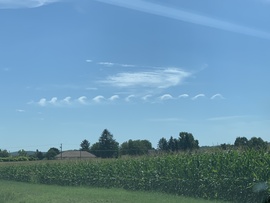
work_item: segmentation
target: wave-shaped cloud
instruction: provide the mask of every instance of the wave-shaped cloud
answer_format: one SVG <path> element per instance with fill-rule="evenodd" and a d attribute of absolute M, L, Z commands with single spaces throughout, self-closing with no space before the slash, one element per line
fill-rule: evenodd
<path fill-rule="evenodd" d="M 77 99 L 77 101 L 81 104 L 85 104 L 83 105 L 87 104 L 87 100 L 86 102 L 87 98 L 86 96 L 82 96 Z"/>
<path fill-rule="evenodd" d="M 211 100 L 218 99 L 224 99 L 224 97 L 220 94 L 219 93 L 214 95 L 210 98 Z"/>
<path fill-rule="evenodd" d="M 91 99 L 89 99 L 85 96 L 78 97 L 77 99 L 73 99 L 69 96 L 59 100 L 57 97 L 52 97 L 51 99 L 41 98 L 38 102 L 32 101 L 28 102 L 28 104 L 34 104 L 38 105 L 42 107 L 49 106 L 56 106 L 63 107 L 73 105 L 77 106 L 78 105 L 88 105 L 100 103 L 105 102 L 109 104 L 111 102 L 115 102 L 113 101 L 119 100 L 119 102 L 123 101 L 128 102 L 135 101 L 140 102 L 138 101 L 151 102 L 163 101 L 172 100 L 177 100 L 186 99 L 190 97 L 188 94 L 182 94 L 177 97 L 167 93 L 168 94 L 157 95 L 147 94 L 143 96 L 140 95 L 130 94 L 125 97 L 121 97 L 117 94 L 115 94 L 107 98 L 102 95 L 98 95 L 94 97 Z M 197 99 L 206 97 L 205 94 L 200 94 L 194 95 L 196 96 L 189 98 L 192 100 L 197 100 Z M 214 100 L 219 98 L 223 99 L 224 97 L 220 94 L 218 93 L 207 99 Z M 139 98 L 142 100 L 137 100 L 134 98 Z"/>
<path fill-rule="evenodd" d="M 105 97 L 101 95 L 97 95 L 99 96 L 94 97 L 92 100 L 97 103 L 101 102 L 101 100 L 105 99 Z"/>
<path fill-rule="evenodd" d="M 179 98 L 188 98 L 190 96 L 187 94 L 182 94 L 177 97 Z"/>
<path fill-rule="evenodd" d="M 43 6 L 48 4 L 63 1 L 61 0 L 0 0 L 0 9 L 9 9 L 26 8 L 33 8 Z"/>
<path fill-rule="evenodd" d="M 191 99 L 194 100 L 195 100 L 199 98 L 205 97 L 205 94 L 199 94 L 195 96 Z"/>
<path fill-rule="evenodd" d="M 162 101 L 165 100 L 173 99 L 173 96 L 169 94 L 165 94 L 159 97 L 161 101 L 162 99 Z"/>
<path fill-rule="evenodd" d="M 126 97 L 125 100 L 126 101 L 128 102 L 131 101 L 132 98 L 135 98 L 135 95 L 130 95 Z"/>
<path fill-rule="evenodd" d="M 119 95 L 114 95 L 109 98 L 110 101 L 114 101 L 120 98 Z"/>

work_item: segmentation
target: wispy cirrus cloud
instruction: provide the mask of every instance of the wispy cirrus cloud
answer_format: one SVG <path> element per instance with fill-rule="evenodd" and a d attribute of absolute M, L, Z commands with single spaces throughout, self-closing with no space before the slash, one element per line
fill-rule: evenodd
<path fill-rule="evenodd" d="M 52 3 L 54 3 L 62 1 L 63 0 L 0 0 L 0 9 L 10 9 L 27 8 L 33 8 L 43 6 Z"/>
<path fill-rule="evenodd" d="M 180 85 L 184 80 L 192 75 L 190 72 L 177 68 L 163 68 L 165 69 L 161 69 L 150 71 L 126 72 L 118 73 L 118 74 L 107 77 L 105 80 L 99 81 L 100 83 L 107 84 L 117 87 L 133 87 L 137 86 L 146 87 L 168 88 L 174 86 Z"/>
<path fill-rule="evenodd" d="M 132 64 L 127 64 L 117 63 L 105 61 L 106 62 L 102 61 L 104 62 L 99 62 L 96 64 L 109 67 L 116 66 L 117 66 L 120 67 L 118 66 L 123 67 L 145 67 L 143 66 L 139 66 Z"/>
<path fill-rule="evenodd" d="M 108 62 L 98 62 L 97 64 L 105 66 L 114 66 L 115 64 L 116 63 Z"/>
<path fill-rule="evenodd" d="M 27 112 L 25 110 L 21 109 L 16 109 L 16 112 L 22 113 Z"/>
<path fill-rule="evenodd" d="M 209 121 L 223 121 L 228 120 L 241 119 L 249 117 L 247 116 L 241 116 L 238 115 L 234 116 L 226 116 L 214 117 L 206 119 Z"/>
<path fill-rule="evenodd" d="M 227 21 L 218 19 L 214 17 L 209 17 L 205 15 L 199 14 L 195 12 L 186 11 L 184 10 L 166 6 L 156 3 L 149 2 L 141 0 L 135 0 L 131 1 L 123 0 L 95 0 L 97 1 L 113 5 L 143 12 L 152 14 L 169 18 L 181 21 L 199 25 L 213 28 L 227 31 L 242 34 L 266 39 L 270 39 L 270 33 L 253 28 L 252 28 Z M 261 0 L 266 2 L 270 0 L 268 0 Z"/>

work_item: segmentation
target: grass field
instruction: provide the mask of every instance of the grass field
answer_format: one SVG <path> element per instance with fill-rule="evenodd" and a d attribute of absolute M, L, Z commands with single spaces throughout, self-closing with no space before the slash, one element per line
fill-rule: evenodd
<path fill-rule="evenodd" d="M 127 191 L 122 189 L 104 189 L 98 188 L 76 187 L 57 186 L 51 185 L 32 184 L 26 183 L 8 181 L 4 181 L 0 180 L 0 203 L 67 203 L 127 203 L 171 203 L 214 203 L 217 201 L 210 201 L 198 199 L 187 198 L 159 193 Z"/>

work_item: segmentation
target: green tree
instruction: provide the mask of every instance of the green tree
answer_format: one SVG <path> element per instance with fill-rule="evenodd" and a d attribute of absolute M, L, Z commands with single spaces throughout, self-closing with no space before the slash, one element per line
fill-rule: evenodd
<path fill-rule="evenodd" d="M 168 142 L 168 150 L 172 151 L 175 152 L 173 151 L 178 151 L 179 147 L 178 148 L 179 144 L 178 140 L 174 138 L 171 136 Z"/>
<path fill-rule="evenodd" d="M 166 139 L 166 138 L 163 137 L 159 140 L 158 145 L 158 150 L 164 151 L 168 151 L 168 143 Z"/>
<path fill-rule="evenodd" d="M 263 140 L 262 138 L 258 137 L 259 138 L 255 137 L 252 137 L 248 142 L 248 146 L 253 149 L 260 150 L 266 150 L 268 146 L 268 143 Z"/>
<path fill-rule="evenodd" d="M 152 145 L 150 141 L 146 140 L 130 140 L 121 144 L 120 149 L 121 155 L 140 155 L 147 154 L 149 150 L 153 149 L 152 148 Z"/>
<path fill-rule="evenodd" d="M 39 160 L 45 159 L 44 158 L 44 154 L 37 149 L 34 155 L 35 158 Z"/>
<path fill-rule="evenodd" d="M 26 157 L 27 156 L 27 152 L 23 149 L 22 149 L 18 151 L 18 156 Z"/>
<path fill-rule="evenodd" d="M 52 147 L 54 148 L 50 148 L 45 155 L 45 157 L 49 160 L 50 160 L 54 159 L 56 155 L 60 154 L 60 153 L 59 149 Z"/>
<path fill-rule="evenodd" d="M 7 150 L 1 150 L 0 148 L 0 157 L 9 157 L 9 154 Z"/>
<path fill-rule="evenodd" d="M 192 134 L 187 132 L 180 132 L 179 135 L 179 149 L 182 150 L 186 151 L 187 150 L 192 150 L 197 149 L 199 148 L 199 144 L 198 140 L 195 140 Z"/>
<path fill-rule="evenodd" d="M 80 150 L 84 151 L 88 151 L 89 153 L 90 149 L 90 142 L 88 140 L 84 139 L 81 143 L 80 146 L 81 146 Z"/>
<path fill-rule="evenodd" d="M 95 143 L 91 148 L 92 153 L 99 157 L 106 158 L 118 157 L 119 145 L 119 144 L 114 138 L 113 140 L 113 136 L 106 128 L 102 133 L 99 139 L 99 142 Z"/>
<path fill-rule="evenodd" d="M 235 148 L 236 147 L 247 148 L 248 146 L 249 141 L 248 140 L 246 137 L 237 137 L 234 143 Z"/>

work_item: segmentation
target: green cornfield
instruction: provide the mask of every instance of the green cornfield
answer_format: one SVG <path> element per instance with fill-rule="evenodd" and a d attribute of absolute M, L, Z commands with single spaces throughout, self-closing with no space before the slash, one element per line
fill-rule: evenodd
<path fill-rule="evenodd" d="M 234 202 L 248 202 L 252 203 L 261 202 L 266 199 L 270 192 L 268 184 L 270 183 L 270 154 L 262 151 L 234 151 L 220 152 L 186 153 L 148 156 L 133 158 L 105 159 L 100 159 L 84 161 L 63 161 L 15 163 L 0 163 L 0 179 L 45 184 L 49 184 L 71 186 L 110 187 L 132 190 L 156 191 L 198 198 L 213 199 Z"/>

